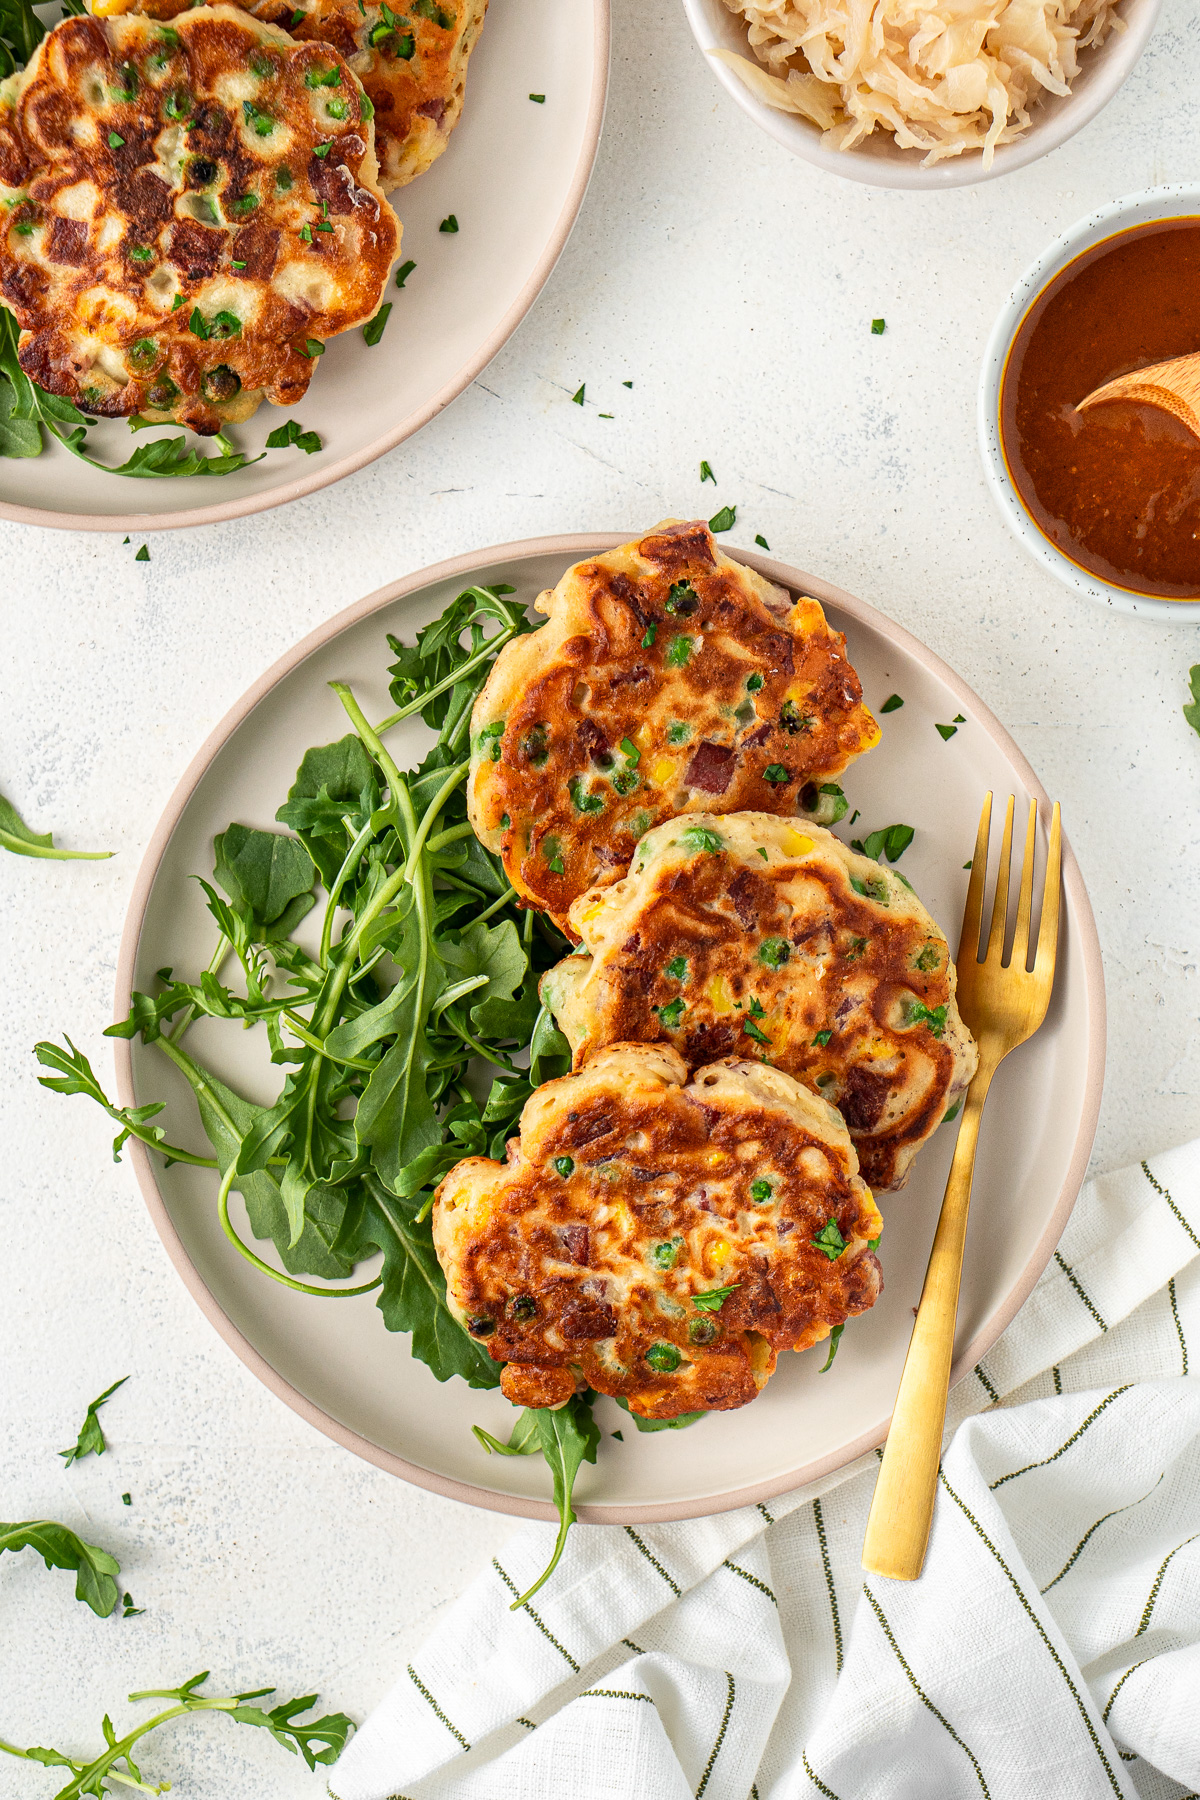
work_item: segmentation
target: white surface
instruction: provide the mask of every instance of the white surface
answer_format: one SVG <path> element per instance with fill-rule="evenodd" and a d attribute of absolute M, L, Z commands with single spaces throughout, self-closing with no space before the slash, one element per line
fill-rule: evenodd
<path fill-rule="evenodd" d="M 805 118 L 766 104 L 730 64 L 707 53 L 719 48 L 765 70 L 752 51 L 745 16 L 731 11 L 724 0 L 683 0 L 695 36 L 712 70 L 731 97 L 766 132 L 796 155 L 829 173 L 881 187 L 914 190 L 940 190 L 999 178 L 1029 165 L 1060 146 L 1094 119 L 1128 78 L 1156 24 L 1163 0 L 1126 0 L 1121 12 L 1125 29 L 1111 31 L 1102 46 L 1080 52 L 1078 72 L 1067 95 L 1055 96 L 1044 90 L 1032 109 L 1029 128 L 1012 142 L 997 147 L 988 172 L 983 172 L 980 152 L 949 158 L 926 167 L 922 153 L 900 147 L 892 134 L 878 129 L 853 151 L 844 152 L 825 146 L 821 130 Z"/>
<path fill-rule="evenodd" d="M 1126 196 L 1088 215 L 1050 245 L 1023 274 L 1000 310 L 988 341 L 979 383 L 978 428 L 980 450 L 990 491 L 1008 525 L 1033 557 L 1072 590 L 1104 605 L 1160 621 L 1200 621 L 1200 601 L 1159 599 L 1105 581 L 1071 559 L 1042 532 L 1020 498 L 1006 463 L 1000 428 L 1000 395 L 1011 345 L 1037 297 L 1066 267 L 1095 245 L 1135 227 L 1200 213 L 1200 186 L 1180 183 Z"/>
<path fill-rule="evenodd" d="M 974 440 L 975 385 L 988 330 L 1013 281 L 1054 235 L 1118 193 L 1193 176 L 1200 18 L 1190 0 L 1168 0 L 1159 32 L 1128 84 L 1096 122 L 1045 162 L 980 188 L 917 196 L 852 187 L 803 166 L 759 132 L 710 79 L 675 0 L 617 0 L 612 98 L 597 172 L 577 230 L 539 305 L 481 380 L 417 438 L 345 483 L 271 515 L 150 540 L 151 563 L 133 563 L 134 545 L 0 525 L 5 655 L 0 677 L 0 788 L 63 843 L 119 849 L 113 863 L 56 865 L 6 858 L 0 873 L 0 928 L 7 949 L 0 1085 L 3 1112 L 0 1511 L 12 1518 L 59 1515 L 116 1549 L 144 1618 L 100 1623 L 71 1599 L 71 1582 L 25 1554 L 0 1567 L 0 1736 L 73 1748 L 95 1740 L 100 1716 L 134 1686 L 169 1684 L 204 1666 L 248 1687 L 272 1681 L 363 1717 L 445 1606 L 512 1531 L 512 1522 L 419 1494 L 323 1441 L 259 1388 L 202 1320 L 162 1254 L 129 1170 L 108 1161 L 109 1128 L 86 1104 L 39 1090 L 29 1046 L 65 1027 L 107 1067 L 103 1040 L 124 903 L 152 823 L 205 732 L 265 665 L 320 619 L 398 574 L 463 549 L 544 531 L 638 528 L 662 515 L 740 503 L 735 543 L 762 533 L 775 551 L 880 605 L 953 663 L 1013 732 L 1063 809 L 1095 905 L 1107 961 L 1112 1038 L 1096 1164 L 1107 1168 L 1196 1134 L 1200 1111 L 1197 898 L 1200 888 L 1200 743 L 1179 715 L 1200 631 L 1110 614 L 1069 593 L 1021 552 L 988 498 Z M 208 1720 L 178 1728 L 146 1764 L 175 1780 L 177 1800 L 275 1800 L 322 1792 L 320 1781 L 253 1732 Z M 127 1370 L 136 1376 L 107 1409 L 113 1452 L 66 1471 L 53 1452 L 72 1441 L 87 1399 Z M 0 1759 L 2 1800 L 54 1793 L 54 1774 Z M 698 485 L 699 458 L 712 462 L 720 487 Z"/>
<path fill-rule="evenodd" d="M 846 1336 L 831 1372 L 819 1374 L 826 1355 L 786 1356 L 760 1400 L 683 1437 L 632 1432 L 579 1474 L 573 1503 L 595 1522 L 641 1523 L 769 1499 L 875 1446 L 886 1427 L 906 1354 L 955 1139 L 948 1129 L 922 1154 L 902 1194 L 882 1197 L 884 1295 Z M 379 1323 L 374 1294 L 323 1305 L 263 1279 L 227 1242 L 214 1209 L 215 1176 L 133 1150 L 153 1199 L 161 1197 L 185 1257 L 228 1321 L 291 1389 L 366 1442 L 357 1447 L 371 1460 L 397 1456 L 437 1482 L 469 1483 L 509 1512 L 548 1499 L 541 1459 L 489 1456 L 470 1433 L 474 1423 L 505 1440 L 513 1412 L 499 1391 L 484 1396 L 455 1381 L 442 1388 Z M 586 551 L 611 546 L 577 538 L 571 549 L 494 555 L 398 596 L 388 592 L 285 672 L 230 731 L 171 816 L 169 843 L 150 852 L 157 871 L 141 923 L 135 967 L 124 966 L 120 1014 L 128 1012 L 128 990 L 152 991 L 156 969 L 202 970 L 212 955 L 213 924 L 194 876 L 211 868 L 212 840 L 232 820 L 269 827 L 309 744 L 339 738 L 346 716 L 327 683 L 346 680 L 370 719 L 388 715 L 387 635 L 409 642 L 468 583 L 507 585 L 528 605 Z M 1087 1164 L 1103 1053 L 1103 992 L 1088 966 L 1094 931 L 1075 868 L 1069 865 L 1055 994 L 1047 1021 L 1026 1053 L 1005 1065 L 989 1103 L 976 1174 L 974 1215 L 958 1317 L 956 1362 L 969 1369 L 992 1344 L 1048 1260 Z M 850 596 L 756 553 L 760 574 L 822 600 L 874 707 L 899 690 L 906 704 L 882 719 L 882 743 L 843 777 L 861 834 L 902 817 L 918 830 L 904 873 L 954 938 L 967 890 L 961 846 L 973 845 L 983 793 L 1016 794 L 1022 823 L 1031 797 L 1027 765 L 960 681 Z M 201 1020 L 189 1040 L 195 1055 L 237 1091 L 268 1102 L 281 1087 L 265 1036 Z M 170 1141 L 206 1154 L 190 1089 L 153 1046 L 132 1046 L 134 1103 L 168 1102 L 160 1121 Z M 433 735 L 415 719 L 387 742 L 402 768 L 417 765 Z M 607 1433 L 628 1423 L 613 1403 L 596 1415 Z M 934 724 L 966 715 L 960 731 L 944 742 Z M 302 937 L 316 950 L 316 912 Z"/>

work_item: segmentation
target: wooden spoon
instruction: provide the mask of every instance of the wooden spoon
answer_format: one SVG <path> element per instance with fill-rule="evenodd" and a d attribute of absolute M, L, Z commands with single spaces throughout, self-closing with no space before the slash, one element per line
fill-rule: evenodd
<path fill-rule="evenodd" d="M 1081 412 L 1105 401 L 1121 400 L 1148 404 L 1174 415 L 1200 440 L 1200 353 L 1193 353 L 1128 373 L 1093 390 L 1077 406 L 1076 411 Z"/>

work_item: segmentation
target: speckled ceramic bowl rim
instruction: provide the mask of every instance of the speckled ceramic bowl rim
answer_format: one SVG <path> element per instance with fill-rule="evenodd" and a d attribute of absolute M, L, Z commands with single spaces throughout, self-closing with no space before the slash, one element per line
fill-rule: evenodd
<path fill-rule="evenodd" d="M 151 893 L 174 829 L 214 758 L 254 709 L 286 677 L 339 634 L 412 593 L 447 580 L 469 581 L 479 569 L 553 555 L 567 563 L 620 546 L 638 534 L 627 532 L 549 537 L 476 550 L 392 582 L 322 624 L 290 650 L 251 686 L 206 739 L 179 782 L 149 842 L 133 890 L 119 952 L 115 992 L 115 1019 L 128 1017 L 139 943 Z M 282 1377 L 229 1318 L 196 1268 L 169 1214 L 146 1147 L 134 1140 L 128 1146 L 141 1191 L 160 1239 L 188 1290 L 216 1331 L 260 1381 L 311 1425 L 357 1456 L 424 1489 L 479 1507 L 546 1521 L 557 1517 L 549 1502 L 499 1493 L 440 1475 L 377 1445 L 330 1416 Z M 1054 1252 L 1082 1185 L 1094 1137 L 1102 1092 L 1106 1041 L 1104 984 L 1099 939 L 1082 875 L 1070 847 L 1064 842 L 1063 875 L 1071 929 L 1078 935 L 1088 1006 L 1087 1074 L 1073 1149 L 1063 1182 L 1039 1240 L 1001 1307 L 954 1362 L 952 1384 L 968 1376 L 1015 1316 Z M 1031 797 L 1048 806 L 1046 791 L 1000 722 L 954 671 L 917 639 L 874 608 L 829 583 L 767 556 L 740 549 L 730 552 L 770 580 L 828 603 L 886 638 L 949 688 L 974 723 L 1002 749 Z M 579 1505 L 579 1516 L 588 1522 L 623 1525 L 700 1517 L 758 1503 L 835 1472 L 885 1440 L 886 1425 L 777 1477 L 696 1500 L 642 1505 Z M 116 1039 L 116 1083 L 121 1105 L 136 1105 L 130 1041 Z"/>
<path fill-rule="evenodd" d="M 978 435 L 987 484 L 1002 514 L 1020 541 L 1042 566 L 1074 591 L 1094 601 L 1150 620 L 1193 625 L 1200 616 L 1200 600 L 1172 600 L 1143 594 L 1107 582 L 1071 559 L 1045 536 L 1020 499 L 1007 466 L 1000 430 L 1000 395 L 1009 355 L 1028 311 L 1049 283 L 1072 261 L 1102 241 L 1139 224 L 1194 215 L 1200 218 L 1200 183 L 1180 183 L 1151 188 L 1116 200 L 1086 216 L 1053 242 L 1026 271 L 1012 291 L 994 325 L 985 352 L 978 399 Z"/>
<path fill-rule="evenodd" d="M 609 70 L 611 0 L 592 0 L 594 77 L 579 157 L 564 204 L 535 268 L 502 319 L 474 354 L 435 395 L 373 442 L 305 478 L 286 482 L 268 491 L 225 503 L 175 513 L 106 515 L 49 511 L 0 501 L 0 519 L 18 523 L 67 530 L 134 534 L 216 524 L 275 508 L 330 486 L 370 464 L 424 427 L 467 388 L 506 344 L 540 295 L 566 245 L 586 194 L 596 159 L 605 112 Z"/>
<path fill-rule="evenodd" d="M 964 155 L 924 168 L 919 153 L 865 145 L 847 152 L 824 148 L 819 129 L 797 115 L 785 113 L 762 102 L 727 64 L 709 54 L 719 41 L 710 22 L 714 9 L 724 10 L 724 0 L 682 0 L 694 38 L 722 86 L 749 117 L 788 151 L 828 173 L 866 185 L 901 190 L 934 190 L 973 185 L 1017 171 L 1061 146 L 1099 114 L 1132 73 L 1157 23 L 1164 0 L 1148 0 L 1124 33 L 1111 35 L 1095 54 L 1101 61 L 1082 88 L 1063 98 L 1050 100 L 1022 137 L 996 150 L 991 167 L 985 171 L 979 156 Z"/>

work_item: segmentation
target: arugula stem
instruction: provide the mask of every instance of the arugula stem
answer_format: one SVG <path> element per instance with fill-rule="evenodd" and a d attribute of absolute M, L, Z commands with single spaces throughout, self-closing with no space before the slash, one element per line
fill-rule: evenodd
<path fill-rule="evenodd" d="M 206 971 L 218 977 L 231 947 L 229 940 L 222 934 Z M 173 1043 L 178 1044 L 196 1016 L 196 1008 L 190 1004 L 167 1035 Z"/>
<path fill-rule="evenodd" d="M 90 853 L 32 844 L 0 829 L 0 846 L 17 854 L 35 858 L 59 860 L 109 860 L 115 853 L 111 852 Z"/>
<path fill-rule="evenodd" d="M 469 762 L 464 761 L 451 770 L 426 810 L 412 844 L 406 867 L 406 878 L 410 880 L 426 847 L 433 824 L 451 795 L 466 777 L 470 767 Z M 460 831 L 455 835 L 464 835 Z"/>
<path fill-rule="evenodd" d="M 485 922 L 511 902 L 517 898 L 516 890 L 510 887 L 507 891 L 484 910 L 476 915 L 474 922 L 479 923 Z"/>
<path fill-rule="evenodd" d="M 318 1297 L 353 1297 L 373 1290 L 382 1284 L 382 1273 L 369 1283 L 349 1288 L 319 1287 L 299 1281 L 276 1270 L 258 1256 L 241 1240 L 229 1216 L 229 1196 L 237 1173 L 235 1156 L 222 1180 L 218 1196 L 218 1211 L 221 1224 L 227 1238 L 244 1258 L 255 1268 L 291 1290 Z"/>
<path fill-rule="evenodd" d="M 464 1026 L 450 1008 L 442 1013 L 441 1017 L 462 1040 L 471 1048 L 475 1055 L 497 1067 L 510 1072 L 517 1072 L 514 1064 L 502 1051 L 494 1052 L 488 1049 Z"/>
<path fill-rule="evenodd" d="M 353 840 L 331 888 L 322 928 L 318 959 L 323 967 L 328 966 L 334 920 L 341 891 L 361 856 L 363 847 L 374 834 L 375 822 L 373 818 L 368 820 Z"/>
<path fill-rule="evenodd" d="M 363 1071 L 369 1074 L 373 1072 L 376 1065 L 365 1060 L 347 1055 L 335 1056 L 326 1049 L 323 1041 L 312 1034 L 301 1020 L 289 1010 L 285 1008 L 283 1014 L 295 1036 L 316 1052 L 318 1056 L 345 1066 Z"/>
<path fill-rule="evenodd" d="M 408 788 L 395 763 L 361 710 L 350 688 L 344 682 L 334 681 L 329 683 L 355 727 L 356 732 L 384 771 L 391 796 L 393 809 L 399 805 L 401 794 L 407 796 Z M 407 809 L 408 820 L 413 821 L 411 800 Z"/>
<path fill-rule="evenodd" d="M 426 846 L 429 853 L 433 854 L 455 842 L 474 835 L 473 827 L 465 821 L 427 839 Z"/>
<path fill-rule="evenodd" d="M 484 662 L 496 654 L 518 629 L 518 622 L 514 617 L 508 625 L 502 625 L 499 630 L 462 663 L 454 667 L 446 676 L 375 726 L 375 732 L 382 734 L 425 708 L 447 690 L 462 681 Z M 490 613 L 478 612 L 464 622 L 464 630 L 476 621 L 496 616 Z"/>
<path fill-rule="evenodd" d="M 509 1610 L 516 1610 L 526 1605 L 545 1583 L 554 1571 L 564 1551 L 571 1526 L 575 1523 L 575 1515 L 568 1501 L 561 1515 L 559 1530 L 551 1560 L 541 1575 L 528 1590 L 511 1604 Z"/>

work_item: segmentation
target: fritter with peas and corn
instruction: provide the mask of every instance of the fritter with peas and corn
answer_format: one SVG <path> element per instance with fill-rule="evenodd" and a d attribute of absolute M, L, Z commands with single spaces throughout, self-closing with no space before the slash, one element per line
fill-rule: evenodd
<path fill-rule="evenodd" d="M 754 1399 L 774 1370 L 780 1350 L 805 1350 L 872 1305 L 883 1285 L 875 1254 L 883 1222 L 858 1172 L 855 1152 L 837 1112 L 779 1071 L 736 1058 L 700 1069 L 689 1079 L 682 1058 L 670 1046 L 616 1045 L 601 1053 L 581 1072 L 546 1083 L 527 1102 L 505 1164 L 478 1157 L 459 1163 L 440 1184 L 433 1211 L 434 1240 L 453 1312 L 503 1367 L 501 1389 L 515 1405 L 555 1407 L 583 1386 L 623 1399 L 642 1418 L 672 1418 L 687 1412 L 731 1409 Z"/>
<path fill-rule="evenodd" d="M 638 840 L 653 824 L 677 814 L 755 809 L 834 822 L 847 810 L 836 780 L 854 758 L 877 743 L 880 730 L 862 702 L 861 684 L 846 657 L 844 637 L 829 626 L 817 600 L 793 597 L 719 550 L 705 522 L 667 522 L 640 540 L 575 565 L 535 604 L 550 620 L 543 628 L 506 644 L 474 706 L 468 806 L 471 822 L 485 847 L 501 856 L 515 890 L 565 927 L 571 905 L 585 890 L 623 874 Z"/>
<path fill-rule="evenodd" d="M 468 60 L 482 30 L 488 0 L 411 0 L 392 8 L 383 0 L 252 0 L 245 10 L 288 31 L 296 40 L 322 42 L 334 47 L 355 72 L 375 109 L 375 140 L 381 189 L 387 192 L 421 175 L 444 151 L 463 108 Z M 153 18 L 170 20 L 187 10 L 192 0 L 90 0 L 89 9 L 96 16 L 109 17 L 135 10 Z"/>
<path fill-rule="evenodd" d="M 326 45 L 300 43 L 231 5 L 193 7 L 168 25 L 137 15 L 67 18 L 42 40 L 27 67 L 0 85 L 0 299 L 18 320 L 20 365 L 39 386 L 92 414 L 175 421 L 208 435 L 253 413 L 263 398 L 290 407 L 304 394 L 327 338 L 373 317 L 401 239 L 399 225 L 378 185 L 370 104 L 346 61 Z"/>
<path fill-rule="evenodd" d="M 955 1004 L 956 975 L 944 935 L 903 876 L 848 848 L 827 830 L 754 811 L 724 815 L 691 813 L 657 827 L 642 839 L 627 877 L 583 896 L 571 908 L 570 924 L 585 953 L 568 956 L 542 977 L 541 993 L 571 1045 L 576 1069 L 614 1042 L 667 1042 L 693 1066 L 731 1055 L 752 1056 L 783 1070 L 839 1108 L 854 1141 L 863 1176 L 878 1191 L 902 1186 L 919 1147 L 960 1102 L 977 1064 L 976 1048 Z"/>

